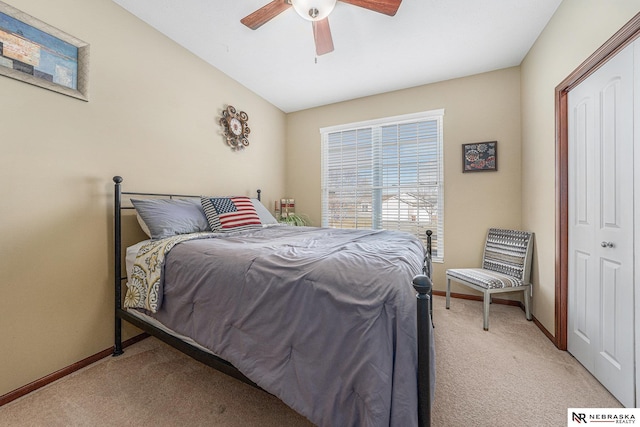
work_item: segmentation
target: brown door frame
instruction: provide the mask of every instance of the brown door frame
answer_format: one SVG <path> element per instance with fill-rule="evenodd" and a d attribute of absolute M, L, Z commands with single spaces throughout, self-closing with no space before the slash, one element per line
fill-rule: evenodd
<path fill-rule="evenodd" d="M 555 306 L 555 336 L 554 343 L 561 350 L 567 350 L 567 332 L 568 276 L 568 101 L 568 93 L 572 89 L 595 71 L 609 59 L 640 36 L 640 13 L 634 17 L 555 88 L 556 142 L 556 229 Z"/>

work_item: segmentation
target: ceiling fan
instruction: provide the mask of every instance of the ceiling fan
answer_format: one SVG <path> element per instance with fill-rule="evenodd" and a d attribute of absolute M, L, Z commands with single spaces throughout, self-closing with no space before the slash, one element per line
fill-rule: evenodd
<path fill-rule="evenodd" d="M 334 49 L 328 18 L 338 0 L 274 0 L 247 16 L 241 19 L 241 23 L 254 30 L 258 28 L 281 13 L 293 6 L 297 13 L 304 18 L 312 22 L 313 32 L 317 55 L 323 55 L 333 51 Z M 340 0 L 340 1 L 391 16 L 395 15 L 399 7 L 402 0 Z"/>

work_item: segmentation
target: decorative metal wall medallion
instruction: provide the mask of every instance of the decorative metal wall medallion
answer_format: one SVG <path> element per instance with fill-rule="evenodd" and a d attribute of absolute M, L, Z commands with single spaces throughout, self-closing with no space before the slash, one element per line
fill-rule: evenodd
<path fill-rule="evenodd" d="M 223 135 L 225 136 L 227 144 L 234 150 L 239 150 L 249 145 L 248 136 L 250 132 L 250 129 L 247 123 L 248 121 L 248 115 L 243 111 L 237 111 L 233 106 L 229 105 L 223 112 L 219 122 L 223 129 Z"/>

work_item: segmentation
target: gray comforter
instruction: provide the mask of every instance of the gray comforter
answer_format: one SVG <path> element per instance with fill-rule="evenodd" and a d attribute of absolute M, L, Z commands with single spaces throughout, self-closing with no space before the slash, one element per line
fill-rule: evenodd
<path fill-rule="evenodd" d="M 424 249 L 420 241 L 410 234 L 376 230 L 347 230 L 276 226 L 222 237 L 186 241 L 175 246 L 166 256 L 161 291 L 164 296 L 160 309 L 153 316 L 176 331 L 190 337 L 231 363 L 253 381 L 319 426 L 417 426 L 417 387 L 416 298 L 411 283 L 413 276 L 422 272 Z"/>

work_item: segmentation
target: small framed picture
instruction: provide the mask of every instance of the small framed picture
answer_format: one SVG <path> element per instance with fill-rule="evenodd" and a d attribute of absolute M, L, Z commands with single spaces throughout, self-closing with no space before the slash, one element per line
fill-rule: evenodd
<path fill-rule="evenodd" d="M 462 153 L 463 173 L 470 172 L 493 171 L 497 171 L 497 141 L 488 141 L 490 142 L 485 142 L 462 144 Z"/>

